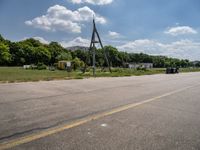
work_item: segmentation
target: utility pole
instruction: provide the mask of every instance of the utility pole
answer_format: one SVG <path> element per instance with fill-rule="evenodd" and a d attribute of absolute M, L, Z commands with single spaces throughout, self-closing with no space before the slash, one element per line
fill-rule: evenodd
<path fill-rule="evenodd" d="M 93 21 L 93 31 L 91 41 L 89 50 L 92 51 L 93 57 L 93 76 L 97 75 L 96 74 L 96 56 L 95 58 L 96 54 L 96 49 L 95 44 L 98 43 L 99 43 L 101 47 L 104 52 L 104 56 L 106 60 L 106 62 L 108 66 L 110 73 L 111 71 L 111 69 L 110 64 L 108 59 L 104 48 L 102 43 L 98 32 L 96 27 L 95 20 L 94 18 Z M 95 36 L 96 38 L 96 35 L 98 40 L 96 40 Z"/>

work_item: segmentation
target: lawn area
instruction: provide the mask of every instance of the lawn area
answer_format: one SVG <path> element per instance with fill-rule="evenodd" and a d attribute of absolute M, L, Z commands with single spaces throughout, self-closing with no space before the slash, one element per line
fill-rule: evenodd
<path fill-rule="evenodd" d="M 71 77 L 76 78 L 80 77 L 79 76 L 79 74 L 75 72 L 71 73 L 69 73 L 65 71 L 61 71 L 57 70 L 53 71 L 45 70 L 27 70 L 20 67 L 0 67 L 0 82 L 20 82 L 33 81 L 46 80 L 63 79 L 70 79 Z"/>
<path fill-rule="evenodd" d="M 67 79 L 81 79 L 86 78 L 93 77 L 92 73 L 92 69 L 84 74 L 81 73 L 81 71 L 78 71 L 69 73 L 65 71 L 55 70 L 56 71 L 44 70 L 28 70 L 24 69 L 21 67 L 0 67 L 0 83 L 9 82 L 18 82 L 37 81 L 44 80 L 49 81 L 47 80 Z M 117 68 L 113 68 L 112 71 L 112 73 L 108 72 L 101 71 L 100 69 L 97 69 L 96 73 L 96 77 L 112 77 L 131 76 L 149 75 L 156 74 L 160 74 L 165 73 L 165 69 L 163 68 L 155 69 L 143 70 L 127 69 Z M 198 69 L 185 68 L 187 69 L 180 69 L 181 72 L 191 72 L 200 71 L 199 67 Z"/>
<path fill-rule="evenodd" d="M 188 72 L 200 72 L 200 68 L 180 68 L 180 72 L 184 73 L 185 71 L 185 73 Z"/>

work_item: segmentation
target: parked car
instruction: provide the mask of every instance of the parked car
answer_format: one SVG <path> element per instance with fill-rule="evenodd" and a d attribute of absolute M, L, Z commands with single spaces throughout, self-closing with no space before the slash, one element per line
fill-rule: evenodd
<path fill-rule="evenodd" d="M 177 68 L 173 67 L 169 67 L 167 68 L 166 69 L 166 74 L 174 74 L 179 73 L 179 68 L 175 67 Z"/>

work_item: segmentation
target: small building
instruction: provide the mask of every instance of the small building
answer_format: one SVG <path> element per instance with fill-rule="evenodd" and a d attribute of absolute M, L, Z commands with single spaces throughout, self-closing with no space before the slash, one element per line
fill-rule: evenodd
<path fill-rule="evenodd" d="M 31 65 L 23 65 L 23 68 L 26 69 L 30 69 L 31 67 Z"/>
<path fill-rule="evenodd" d="M 69 67 L 71 67 L 71 61 L 59 61 L 58 64 L 58 69 L 65 70 Z"/>
<path fill-rule="evenodd" d="M 132 69 L 143 68 L 148 69 L 153 68 L 153 63 L 128 63 L 128 68 Z"/>

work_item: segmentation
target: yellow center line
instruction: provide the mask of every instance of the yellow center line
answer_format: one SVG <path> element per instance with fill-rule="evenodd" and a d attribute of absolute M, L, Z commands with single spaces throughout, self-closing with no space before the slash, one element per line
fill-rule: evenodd
<path fill-rule="evenodd" d="M 118 107 L 118 108 L 111 109 L 111 110 L 100 113 L 93 115 L 80 119 L 78 119 L 70 123 L 65 124 L 65 125 L 53 128 L 47 129 L 49 130 L 44 130 L 38 133 L 33 133 L 33 134 L 11 140 L 6 142 L 0 143 L 0 150 L 3 150 L 18 146 L 19 145 L 27 143 L 38 139 L 43 138 L 50 135 L 61 132 L 65 130 L 79 126 L 84 124 L 93 120 L 95 120 L 117 113 L 133 108 L 137 106 L 138 106 L 155 101 L 160 99 L 188 89 L 197 86 L 197 85 L 193 86 L 190 86 L 177 90 L 152 98 L 142 101 L 143 102 L 134 103 Z"/>

